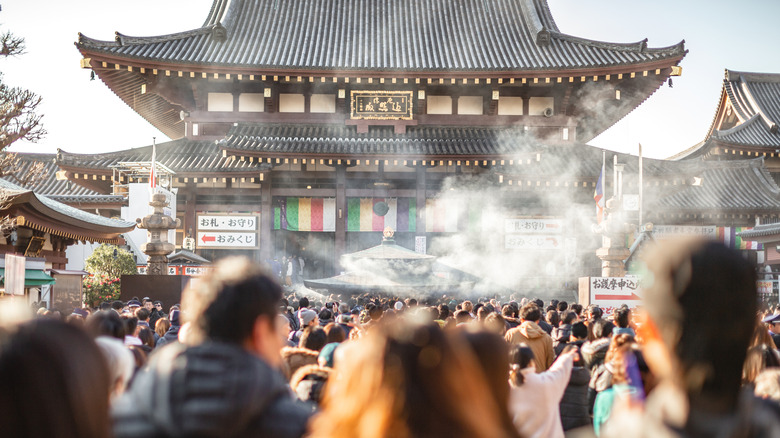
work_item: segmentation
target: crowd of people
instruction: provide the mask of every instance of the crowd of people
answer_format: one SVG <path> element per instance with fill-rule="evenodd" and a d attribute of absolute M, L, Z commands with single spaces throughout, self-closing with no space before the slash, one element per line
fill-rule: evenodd
<path fill-rule="evenodd" d="M 44 312 L 30 319 L 4 317 L 0 321 L 0 436 L 91 437 L 337 437 L 341 438 L 504 437 L 780 437 L 780 308 L 757 304 L 755 268 L 742 257 L 717 243 L 674 243 L 649 258 L 644 304 L 636 310 L 623 306 L 606 316 L 598 306 L 513 296 L 460 300 L 445 296 L 406 299 L 374 293 L 355 296 L 286 296 L 275 275 L 243 258 L 223 259 L 212 271 L 189 285 L 180 302 L 164 310 L 161 302 L 147 298 L 103 304 L 99 309 L 76 309 L 66 319 Z"/>

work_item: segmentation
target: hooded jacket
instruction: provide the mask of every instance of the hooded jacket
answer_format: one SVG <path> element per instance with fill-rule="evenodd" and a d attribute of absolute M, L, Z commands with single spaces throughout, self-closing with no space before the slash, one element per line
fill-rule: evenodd
<path fill-rule="evenodd" d="M 554 356 L 552 342 L 552 338 L 541 328 L 535 323 L 531 321 L 524 321 L 521 325 L 508 331 L 505 335 L 505 340 L 512 345 L 521 343 L 525 343 L 530 347 L 534 354 L 534 361 L 536 368 L 536 372 L 540 373 L 548 369 L 553 362 Z"/>
<path fill-rule="evenodd" d="M 303 436 L 309 415 L 307 410 L 294 402 L 283 377 L 262 360 L 239 346 L 221 343 L 208 343 L 190 348 L 180 344 L 174 344 L 159 351 L 152 358 L 148 367 L 137 374 L 131 389 L 116 401 L 113 407 L 114 433 L 117 438 L 154 437 L 236 437 L 263 436 L 284 438 Z"/>

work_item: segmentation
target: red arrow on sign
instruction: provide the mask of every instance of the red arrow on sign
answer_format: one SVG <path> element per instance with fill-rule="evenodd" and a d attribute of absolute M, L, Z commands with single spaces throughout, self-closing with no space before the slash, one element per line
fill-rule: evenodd
<path fill-rule="evenodd" d="M 641 300 L 641 297 L 637 296 L 637 295 L 632 293 L 632 294 L 628 296 L 624 295 L 601 295 L 597 294 L 593 296 L 595 300 L 615 300 L 630 301 Z"/>
<path fill-rule="evenodd" d="M 216 241 L 216 237 L 214 236 L 210 236 L 204 235 L 202 236 L 202 240 L 205 244 L 205 242 L 212 242 Z"/>

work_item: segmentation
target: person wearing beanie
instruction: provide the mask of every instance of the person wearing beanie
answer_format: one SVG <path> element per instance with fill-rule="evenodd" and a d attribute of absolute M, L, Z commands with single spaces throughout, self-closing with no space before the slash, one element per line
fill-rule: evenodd
<path fill-rule="evenodd" d="M 310 309 L 304 308 L 299 311 L 299 317 L 300 329 L 295 331 L 291 332 L 288 339 L 296 345 L 298 345 L 302 334 L 306 327 L 311 326 L 318 326 L 319 322 L 317 313 Z"/>
<path fill-rule="evenodd" d="M 166 345 L 170 343 L 175 343 L 179 342 L 178 337 L 181 325 L 180 318 L 180 311 L 175 309 L 170 312 L 170 321 L 171 325 L 169 329 L 164 336 L 159 339 L 156 344 L 156 349 Z"/>

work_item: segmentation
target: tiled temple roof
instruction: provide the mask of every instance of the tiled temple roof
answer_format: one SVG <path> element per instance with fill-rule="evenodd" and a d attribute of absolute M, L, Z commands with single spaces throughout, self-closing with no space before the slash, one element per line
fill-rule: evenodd
<path fill-rule="evenodd" d="M 706 139 L 700 143 L 672 158 L 691 158 L 707 155 L 711 149 L 716 147 L 747 148 L 758 151 L 763 150 L 773 153 L 780 148 L 780 133 L 777 128 L 780 121 L 780 73 L 754 73 L 726 70 L 720 103 L 715 119 Z M 728 109 L 733 110 L 738 120 L 737 125 L 720 131 L 715 125 L 719 122 L 719 116 Z"/>
<path fill-rule="evenodd" d="M 45 177 L 33 184 L 28 184 L 25 188 L 50 199 L 74 206 L 82 204 L 122 204 L 126 203 L 125 197 L 118 195 L 106 195 L 63 179 L 58 180 L 56 174 L 59 169 L 55 162 L 56 154 L 26 153 L 17 153 L 20 166 L 19 171 L 20 175 L 25 175 L 35 163 L 43 163 L 45 171 Z M 15 183 L 13 176 L 10 175 L 4 178 Z"/>
<path fill-rule="evenodd" d="M 260 164 L 237 160 L 230 157 L 224 157 L 219 148 L 214 141 L 198 141 L 182 139 L 156 144 L 156 161 L 180 175 L 232 173 L 249 173 L 256 174 L 267 167 Z M 152 158 L 152 145 L 138 148 L 99 154 L 77 154 L 59 151 L 57 155 L 57 165 L 67 168 L 98 170 L 105 172 L 110 172 L 110 168 L 122 162 L 150 162 Z"/>
<path fill-rule="evenodd" d="M 597 68 L 651 63 L 668 59 L 681 59 L 685 52 L 683 43 L 664 48 L 647 48 L 647 40 L 626 44 L 600 42 L 567 35 L 559 31 L 544 0 L 249 0 L 239 1 L 215 0 L 208 18 L 201 28 L 168 35 L 145 37 L 132 37 L 117 33 L 114 41 L 100 41 L 80 35 L 77 45 L 80 49 L 117 57 L 174 64 L 247 67 L 269 70 L 333 71 L 464 72 L 591 70 Z"/>

